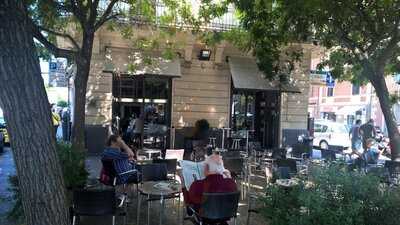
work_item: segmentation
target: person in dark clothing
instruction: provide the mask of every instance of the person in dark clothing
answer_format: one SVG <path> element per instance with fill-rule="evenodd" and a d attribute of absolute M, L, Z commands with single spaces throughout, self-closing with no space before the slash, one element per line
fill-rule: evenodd
<path fill-rule="evenodd" d="M 114 170 L 119 174 L 123 173 L 126 174 L 121 175 L 117 177 L 117 184 L 138 183 L 140 180 L 140 173 L 136 169 L 136 167 L 134 159 L 135 155 L 133 151 L 127 146 L 120 136 L 116 135 L 112 135 L 108 138 L 107 145 L 102 155 L 102 159 L 113 160 Z M 130 173 L 125 173 L 125 172 L 129 171 L 134 171 Z"/>
<path fill-rule="evenodd" d="M 358 154 L 356 153 L 360 153 L 361 149 L 362 139 L 360 132 L 361 120 L 356 120 L 356 122 L 352 127 L 350 130 L 349 134 L 351 141 L 351 146 L 353 153 Z"/>
<path fill-rule="evenodd" d="M 371 138 L 375 138 L 376 135 L 376 131 L 374 125 L 374 121 L 375 120 L 371 119 L 366 123 L 364 124 L 360 127 L 360 133 L 362 137 L 363 150 L 364 149 L 365 151 L 367 148 L 367 140 Z"/>

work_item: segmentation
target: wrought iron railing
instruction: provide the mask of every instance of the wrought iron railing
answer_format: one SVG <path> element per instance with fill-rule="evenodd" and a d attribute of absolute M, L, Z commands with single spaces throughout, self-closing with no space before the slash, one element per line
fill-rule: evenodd
<path fill-rule="evenodd" d="M 127 23 L 140 24 L 151 24 L 158 25 L 182 27 L 187 28 L 194 27 L 190 24 L 187 24 L 178 18 L 174 23 L 166 24 L 161 24 L 161 17 L 164 16 L 168 9 L 165 5 L 162 0 L 155 0 L 154 6 L 155 8 L 155 21 L 150 21 L 144 16 L 139 11 L 140 7 L 137 7 L 137 12 L 133 12 L 128 13 L 131 9 L 128 3 L 122 2 L 118 2 L 114 7 L 114 12 L 124 12 L 124 16 L 119 16 L 118 21 Z M 224 31 L 229 30 L 235 28 L 239 26 L 239 21 L 235 15 L 235 8 L 230 4 L 226 13 L 222 16 L 214 19 L 207 23 L 200 25 L 199 29 L 209 30 Z M 109 2 L 108 0 L 104 0 L 99 3 L 100 11 L 105 10 Z"/>

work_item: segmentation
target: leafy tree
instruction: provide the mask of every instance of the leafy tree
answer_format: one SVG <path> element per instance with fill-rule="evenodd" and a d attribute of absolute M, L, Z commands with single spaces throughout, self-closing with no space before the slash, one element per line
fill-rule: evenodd
<path fill-rule="evenodd" d="M 32 34 L 27 17 L 27 12 L 21 0 L 1 0 L 0 5 L 0 97 L 0 106 L 3 110 L 10 138 L 19 181 L 19 191 L 21 195 L 21 200 L 27 225 L 41 224 L 46 225 L 52 225 L 56 224 L 65 225 L 69 224 L 68 213 L 62 171 L 56 151 L 55 135 L 51 119 L 50 105 L 48 101 L 41 74 L 39 62 Z"/>
<path fill-rule="evenodd" d="M 205 0 L 199 7 L 199 14 L 196 18 L 192 12 L 191 4 L 183 0 L 164 0 L 160 1 L 146 0 L 63 0 L 24 0 L 26 7 L 29 11 L 30 21 L 29 26 L 36 40 L 41 43 L 36 47 L 43 57 L 49 56 L 42 50 L 46 49 L 56 57 L 63 57 L 71 60 L 77 64 L 77 72 L 75 80 L 75 105 L 73 114 L 72 143 L 74 149 L 84 149 L 84 137 L 85 115 L 86 92 L 92 54 L 93 43 L 96 31 L 106 23 L 110 29 L 118 28 L 126 38 L 131 39 L 135 47 L 139 49 L 148 48 L 158 48 L 160 42 L 166 34 L 173 35 L 178 31 L 190 26 L 193 31 L 199 31 L 202 24 L 206 23 L 212 19 L 214 15 L 222 13 L 227 6 L 223 4 L 215 4 Z M 135 39 L 133 33 L 135 26 L 129 23 L 133 20 L 138 20 L 151 26 L 162 32 L 159 36 L 146 38 L 142 40 Z M 72 48 L 64 49 L 57 46 L 55 42 L 57 36 L 63 38 L 71 44 Z M 174 45 L 168 43 L 162 56 L 171 57 Z M 157 17 L 155 4 L 161 4 L 165 5 L 163 15 Z M 70 35 L 71 31 L 78 35 Z M 121 19 L 121 21 L 114 20 Z"/>
<path fill-rule="evenodd" d="M 329 66 L 334 77 L 340 80 L 348 80 L 354 83 L 360 83 L 371 82 L 376 92 L 386 123 L 391 141 L 393 159 L 400 159 L 400 136 L 391 107 L 390 97 L 384 76 L 400 70 L 400 61 L 399 57 L 400 49 L 400 0 L 365 0 L 343 1 L 308 0 L 232 0 L 239 10 L 242 27 L 247 34 L 238 37 L 246 36 L 244 46 L 252 49 L 254 54 L 257 58 L 259 68 L 272 78 L 282 74 L 282 66 L 278 63 L 282 57 L 282 49 L 290 43 L 301 43 L 313 41 L 329 50 L 330 58 L 321 63 L 319 67 Z M 289 58 L 291 63 L 299 59 L 299 54 L 291 54 Z"/>
<path fill-rule="evenodd" d="M 29 27 L 35 39 L 40 42 L 41 49 L 45 48 L 56 57 L 61 57 L 70 59 L 76 64 L 77 70 L 75 80 L 75 101 L 72 135 L 73 148 L 78 149 L 84 149 L 85 109 L 87 84 L 90 70 L 90 66 L 95 32 L 108 21 L 122 15 L 120 11 L 116 10 L 116 4 L 121 1 L 115 0 L 99 1 L 101 0 L 65 0 L 61 1 L 53 0 L 25 0 L 25 5 L 29 12 Z M 72 48 L 64 49 L 57 46 L 55 41 L 57 37 L 63 38 L 71 44 Z M 78 35 L 71 35 L 71 30 Z"/>

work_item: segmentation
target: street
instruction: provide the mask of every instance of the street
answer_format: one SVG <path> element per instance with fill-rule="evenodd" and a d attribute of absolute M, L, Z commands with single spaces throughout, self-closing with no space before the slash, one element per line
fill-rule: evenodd
<path fill-rule="evenodd" d="M 5 219 L 7 211 L 12 207 L 12 193 L 9 191 L 10 185 L 8 181 L 8 177 L 11 175 L 15 175 L 16 172 L 14 163 L 11 149 L 7 147 L 6 146 L 3 153 L 0 153 L 0 224 L 10 224 L 10 222 Z"/>

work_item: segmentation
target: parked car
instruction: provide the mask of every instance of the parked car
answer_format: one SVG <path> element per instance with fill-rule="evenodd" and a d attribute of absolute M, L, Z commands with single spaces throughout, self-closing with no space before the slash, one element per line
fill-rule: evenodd
<path fill-rule="evenodd" d="M 314 136 L 313 145 L 318 147 L 322 149 L 336 149 L 343 150 L 348 148 L 352 145 L 349 136 L 349 130 L 345 124 L 329 121 L 319 120 L 314 122 Z"/>

